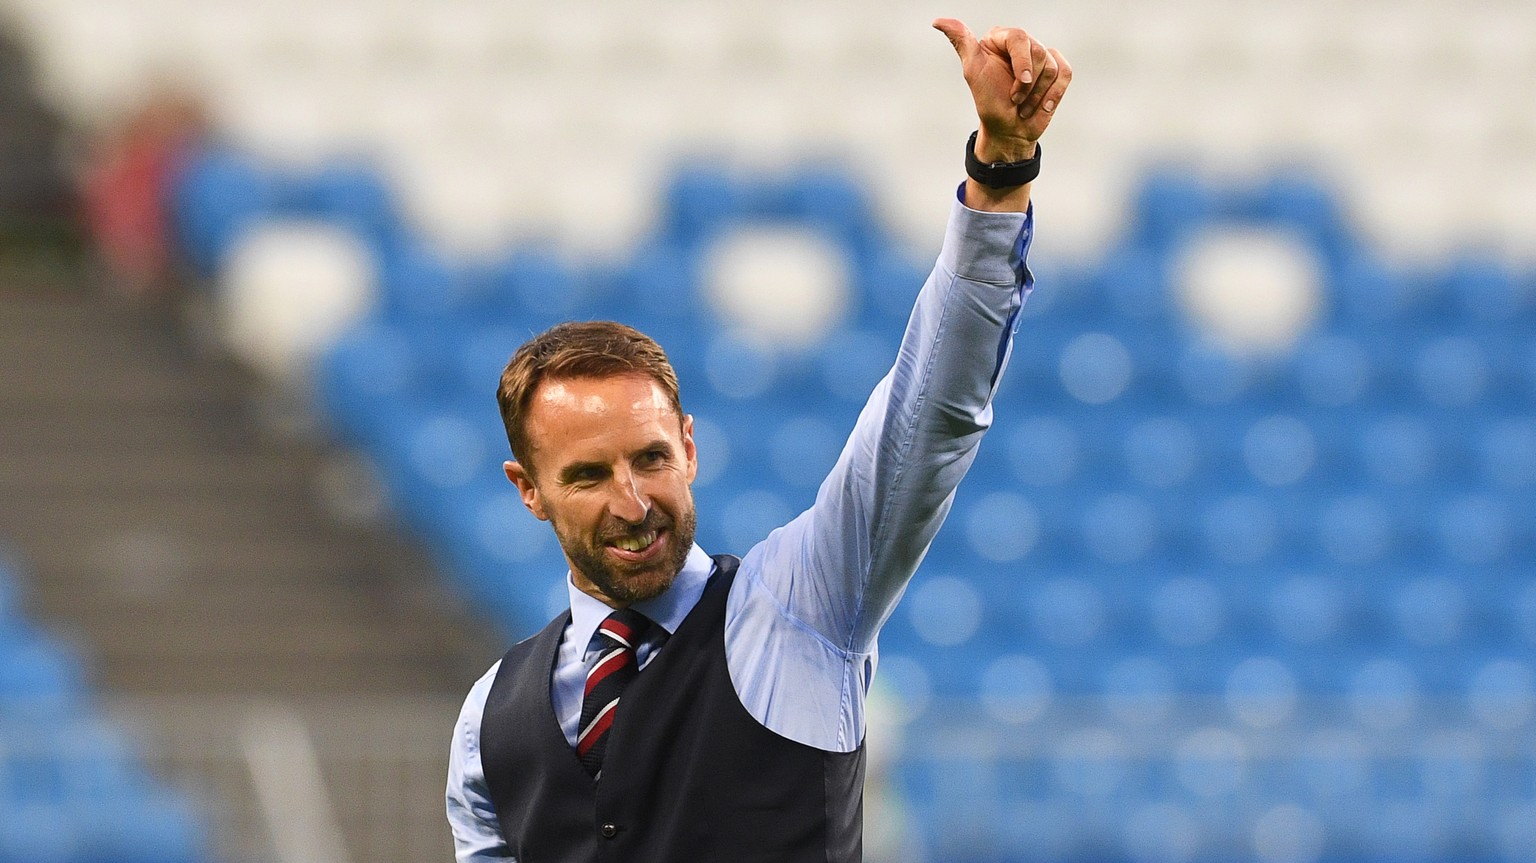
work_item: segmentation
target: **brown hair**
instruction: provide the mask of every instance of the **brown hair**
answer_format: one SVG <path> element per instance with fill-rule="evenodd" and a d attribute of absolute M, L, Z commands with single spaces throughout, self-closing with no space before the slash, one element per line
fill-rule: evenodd
<path fill-rule="evenodd" d="M 526 425 L 526 411 L 534 393 L 544 380 L 606 377 L 629 374 L 644 375 L 659 384 L 676 412 L 680 423 L 683 416 L 676 374 L 660 345 L 651 338 L 629 326 L 613 321 L 563 322 L 537 335 L 517 349 L 502 373 L 497 393 L 497 399 L 513 457 L 531 473 L 530 451 Z"/>

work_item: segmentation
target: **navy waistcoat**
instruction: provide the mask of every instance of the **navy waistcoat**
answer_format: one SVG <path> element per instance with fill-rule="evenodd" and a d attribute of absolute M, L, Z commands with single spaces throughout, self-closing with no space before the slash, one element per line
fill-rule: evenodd
<path fill-rule="evenodd" d="M 481 761 L 502 833 L 518 863 L 857 863 L 862 859 L 863 745 L 849 753 L 828 752 L 787 739 L 764 727 L 742 705 L 728 673 L 724 645 L 725 604 L 739 561 L 732 556 L 716 556 L 716 568 L 700 600 L 666 644 L 624 692 L 609 738 L 600 782 L 585 772 L 554 715 L 550 688 L 557 651 L 569 614 L 559 616 L 537 635 L 514 646 L 503 659 L 487 699 L 481 723 Z"/>

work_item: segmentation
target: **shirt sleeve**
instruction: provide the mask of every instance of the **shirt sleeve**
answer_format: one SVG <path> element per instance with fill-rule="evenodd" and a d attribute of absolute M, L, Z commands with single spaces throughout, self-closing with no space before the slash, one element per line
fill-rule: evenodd
<path fill-rule="evenodd" d="M 980 439 L 993 420 L 991 402 L 1008 359 L 1020 309 L 1034 284 L 1025 261 L 1032 234 L 1032 213 L 994 213 L 971 210 L 958 201 L 953 205 L 943 248 L 918 297 L 893 366 L 870 395 L 836 464 L 820 487 L 812 507 L 748 552 L 733 590 L 727 620 L 728 658 L 737 690 L 755 717 L 783 735 L 826 748 L 852 749 L 862 737 L 862 700 L 873 672 L 875 640 L 948 513 L 957 486 L 973 462 Z M 807 673 L 828 686 L 805 687 Z M 820 725 L 838 717 L 835 731 Z"/>
<path fill-rule="evenodd" d="M 503 839 L 485 778 L 480 755 L 480 725 L 486 700 L 499 668 L 498 661 L 472 688 L 466 699 L 456 724 L 450 750 L 446 800 L 447 816 L 454 840 L 456 860 L 460 863 L 486 863 L 490 861 L 517 861 Z"/>

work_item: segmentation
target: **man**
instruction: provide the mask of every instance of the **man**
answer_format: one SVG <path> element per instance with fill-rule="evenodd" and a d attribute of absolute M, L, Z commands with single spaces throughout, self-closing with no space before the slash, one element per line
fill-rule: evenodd
<path fill-rule="evenodd" d="M 876 387 L 813 506 L 742 557 L 711 557 L 693 544 L 695 517 L 690 487 L 697 465 L 691 418 L 682 412 L 675 376 L 656 343 L 623 325 L 604 322 L 559 325 L 519 348 L 503 375 L 498 395 L 514 459 L 504 467 L 529 510 L 554 529 L 570 566 L 570 611 L 510 651 L 469 693 L 453 739 L 447 801 L 459 861 L 701 863 L 856 861 L 861 857 L 864 701 L 876 665 L 876 637 L 934 536 L 991 420 L 990 400 L 1006 360 L 1017 314 L 1033 283 L 1024 261 L 1031 234 L 1029 183 L 1038 171 L 1037 144 L 1071 80 L 1067 61 L 1020 29 L 995 29 L 978 41 L 959 20 L 934 21 L 957 51 L 981 121 L 943 249 L 914 311 L 894 367 Z"/>

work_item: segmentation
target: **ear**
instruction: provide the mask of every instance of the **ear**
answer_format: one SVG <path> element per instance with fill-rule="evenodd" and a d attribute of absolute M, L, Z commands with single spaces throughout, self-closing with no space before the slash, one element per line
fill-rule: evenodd
<path fill-rule="evenodd" d="M 547 521 L 548 517 L 544 509 L 540 495 L 529 471 L 518 462 L 509 460 L 504 463 L 504 470 L 509 481 L 517 487 L 522 501 L 527 509 L 538 519 Z"/>
<path fill-rule="evenodd" d="M 696 447 L 693 436 L 693 428 L 694 420 L 692 415 L 685 415 L 682 424 L 682 442 L 686 460 L 686 471 L 687 481 L 691 485 L 696 476 L 698 467 Z"/>

